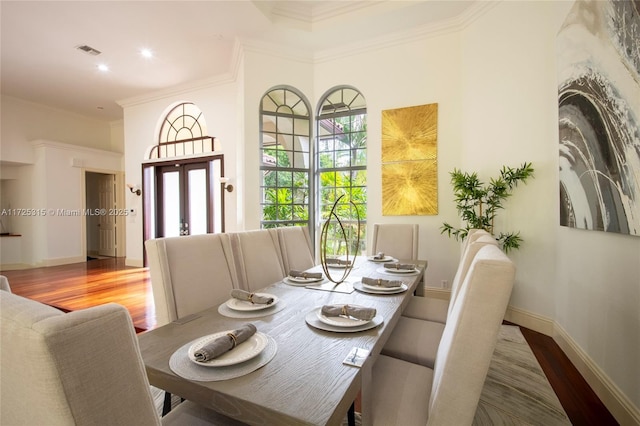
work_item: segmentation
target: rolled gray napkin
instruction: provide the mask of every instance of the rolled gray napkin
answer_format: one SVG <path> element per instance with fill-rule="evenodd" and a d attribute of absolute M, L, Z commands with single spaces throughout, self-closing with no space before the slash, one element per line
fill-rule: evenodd
<path fill-rule="evenodd" d="M 347 265 L 347 266 L 351 265 L 352 262 L 348 260 L 345 260 L 333 258 L 329 258 L 325 260 L 328 265 Z"/>
<path fill-rule="evenodd" d="M 206 362 L 213 359 L 231 350 L 248 339 L 256 333 L 256 327 L 252 324 L 247 324 L 247 325 L 229 332 L 225 335 L 212 340 L 194 352 L 195 359 L 199 362 Z"/>
<path fill-rule="evenodd" d="M 269 305 L 275 300 L 271 297 L 267 297 L 252 293 L 239 289 L 233 289 L 230 295 L 234 298 L 245 301 L 249 301 L 254 304 L 265 304 Z"/>
<path fill-rule="evenodd" d="M 380 260 L 385 258 L 385 253 L 383 252 L 378 252 L 374 257 L 373 255 L 373 259 Z"/>
<path fill-rule="evenodd" d="M 291 270 L 289 273 L 290 278 L 291 277 L 298 278 L 303 278 L 308 279 L 306 278 L 321 279 L 322 277 L 322 273 L 320 272 L 307 272 L 295 270 Z"/>
<path fill-rule="evenodd" d="M 364 307 L 347 305 L 324 305 L 321 309 L 321 313 L 327 316 L 339 316 L 343 315 L 348 316 L 362 320 L 369 321 L 373 319 L 376 315 L 376 309 Z"/>
<path fill-rule="evenodd" d="M 393 263 L 388 263 L 384 264 L 384 268 L 386 269 L 395 270 L 413 270 L 417 267 L 416 266 L 415 264 L 406 264 L 395 262 Z"/>
<path fill-rule="evenodd" d="M 400 280 L 390 280 L 375 278 L 363 277 L 361 280 L 362 283 L 372 286 L 384 287 L 387 288 L 400 287 L 404 283 Z"/>

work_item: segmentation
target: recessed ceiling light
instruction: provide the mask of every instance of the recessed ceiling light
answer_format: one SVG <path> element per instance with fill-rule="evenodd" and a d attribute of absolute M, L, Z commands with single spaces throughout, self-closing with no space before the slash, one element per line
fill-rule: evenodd
<path fill-rule="evenodd" d="M 145 58 L 151 58 L 153 57 L 153 53 L 150 49 L 146 48 L 144 48 L 140 50 L 140 54 Z"/>
<path fill-rule="evenodd" d="M 96 67 L 102 72 L 107 72 L 109 71 L 109 67 L 105 64 L 100 64 Z"/>

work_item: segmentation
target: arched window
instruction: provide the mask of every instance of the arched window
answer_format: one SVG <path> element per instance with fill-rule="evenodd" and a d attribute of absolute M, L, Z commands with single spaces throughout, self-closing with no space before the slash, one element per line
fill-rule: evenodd
<path fill-rule="evenodd" d="M 149 155 L 149 159 L 168 158 L 202 154 L 214 151 L 214 137 L 207 136 L 207 126 L 201 110 L 194 103 L 182 103 L 173 108 L 166 116 L 163 122 L 159 133 L 158 144 L 152 148 Z"/>
<path fill-rule="evenodd" d="M 326 219 L 334 203 L 341 196 L 345 194 L 337 211 L 343 225 L 348 232 L 349 253 L 364 254 L 366 250 L 367 180 L 366 166 L 367 156 L 367 119 L 365 99 L 359 91 L 351 87 L 343 86 L 331 90 L 320 99 L 316 121 L 316 162 L 315 179 L 318 190 L 317 205 L 321 221 Z M 361 222 L 360 247 L 355 247 L 356 239 L 357 219 L 356 208 Z M 332 254 L 344 254 L 346 250 L 337 239 Z M 329 232 L 329 240 L 333 233 Z M 350 202 L 354 203 L 355 207 Z"/>
<path fill-rule="evenodd" d="M 272 228 L 281 226 L 304 225 L 311 225 L 310 204 L 310 143 L 311 131 L 310 108 L 308 102 L 296 89 L 286 86 L 280 86 L 270 90 L 263 96 L 260 106 L 260 147 L 261 163 L 260 167 L 262 175 L 261 188 L 262 217 L 261 228 Z"/>

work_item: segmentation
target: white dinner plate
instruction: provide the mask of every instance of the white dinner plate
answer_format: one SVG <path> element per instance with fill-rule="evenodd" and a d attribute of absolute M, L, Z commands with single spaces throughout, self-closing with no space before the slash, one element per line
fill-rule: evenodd
<path fill-rule="evenodd" d="M 354 318 L 343 316 L 327 316 L 322 313 L 322 309 L 319 309 L 317 313 L 319 320 L 324 323 L 332 326 L 339 327 L 354 327 L 361 326 L 371 321 L 366 320 L 362 320 Z"/>
<path fill-rule="evenodd" d="M 408 286 L 403 283 L 401 287 L 393 288 L 392 290 L 386 289 L 385 291 L 383 287 L 372 286 L 368 286 L 366 289 L 365 286 L 362 282 L 358 281 L 353 284 L 354 289 L 358 291 L 371 294 L 386 295 L 390 295 L 395 294 L 402 293 L 408 290 Z"/>
<path fill-rule="evenodd" d="M 373 285 L 362 283 L 362 287 L 366 289 L 379 291 L 384 292 L 393 292 L 402 289 L 402 284 L 399 286 L 392 287 L 388 287 Z"/>
<path fill-rule="evenodd" d="M 381 273 L 398 274 L 412 274 L 419 273 L 418 269 L 407 270 L 409 269 L 393 269 L 382 267 L 381 267 L 377 269 L 377 272 Z"/>
<path fill-rule="evenodd" d="M 249 301 L 245 301 L 234 298 L 227 300 L 226 305 L 231 309 L 238 311 L 255 311 L 269 308 L 275 306 L 278 301 L 277 296 L 266 293 L 254 293 L 258 295 L 265 297 L 270 297 L 274 299 L 271 304 L 262 304 L 252 303 Z"/>
<path fill-rule="evenodd" d="M 396 260 L 393 257 L 389 256 L 384 256 L 383 258 L 377 259 L 376 260 L 375 256 L 369 256 L 368 259 L 370 261 L 379 263 L 383 263 Z"/>
<path fill-rule="evenodd" d="M 321 307 L 317 307 L 309 312 L 305 317 L 305 320 L 308 325 L 314 328 L 326 331 L 340 333 L 353 333 L 360 332 L 372 329 L 384 323 L 384 319 L 381 314 L 378 313 L 372 320 L 362 325 L 354 327 L 339 327 L 327 324 L 321 321 L 318 314 L 321 310 Z"/>
<path fill-rule="evenodd" d="M 318 282 L 323 280 L 323 277 L 319 278 L 314 278 L 306 277 L 308 278 L 300 277 L 296 277 L 288 276 L 287 278 L 291 281 L 297 283 L 311 283 Z"/>
<path fill-rule="evenodd" d="M 198 365 L 209 367 L 220 367 L 238 364 L 248 360 L 258 355 L 266 346 L 268 342 L 267 336 L 262 333 L 257 332 L 248 339 L 226 353 L 221 355 L 214 359 L 206 362 L 198 362 L 193 354 L 204 345 L 214 339 L 225 335 L 233 330 L 227 330 L 202 337 L 193 343 L 189 348 L 187 352 L 189 359 Z"/>
<path fill-rule="evenodd" d="M 338 263 L 331 264 L 327 263 L 327 267 L 329 268 L 340 269 L 344 269 L 351 265 L 340 264 L 336 264 Z"/>

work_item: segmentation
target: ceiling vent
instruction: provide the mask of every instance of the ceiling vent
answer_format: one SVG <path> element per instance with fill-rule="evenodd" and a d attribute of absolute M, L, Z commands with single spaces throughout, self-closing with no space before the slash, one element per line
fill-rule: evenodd
<path fill-rule="evenodd" d="M 79 45 L 81 46 L 77 46 L 76 48 L 86 53 L 91 55 L 96 56 L 101 54 L 101 52 L 87 45 Z"/>

